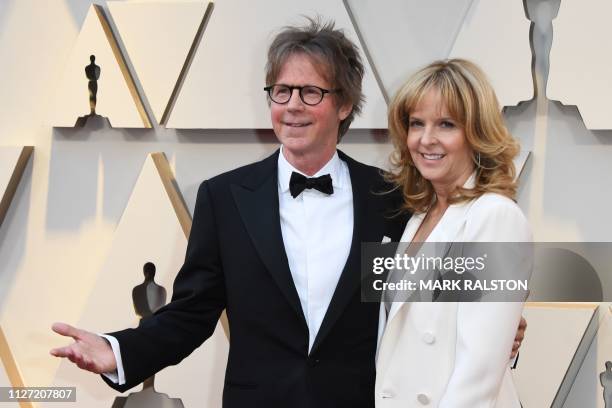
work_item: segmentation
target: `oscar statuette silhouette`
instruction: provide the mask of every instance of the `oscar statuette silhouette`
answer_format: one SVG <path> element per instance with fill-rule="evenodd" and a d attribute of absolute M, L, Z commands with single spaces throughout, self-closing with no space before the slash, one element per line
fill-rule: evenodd
<path fill-rule="evenodd" d="M 142 319 L 149 317 L 166 303 L 166 291 L 164 287 L 156 284 L 154 280 L 156 269 L 154 263 L 148 262 L 143 266 L 144 281 L 140 284 L 133 288 L 132 295 L 135 312 Z M 178 398 L 171 398 L 166 394 L 156 392 L 154 388 L 154 375 L 143 382 L 143 388 L 141 391 L 132 393 L 127 397 L 118 397 L 115 401 L 112 408 L 184 408 L 182 401 Z"/>
<path fill-rule="evenodd" d="M 604 403 L 605 408 L 612 408 L 612 361 L 606 361 L 605 366 L 605 371 L 600 373 L 600 382 L 603 388 L 603 395 Z"/>
<path fill-rule="evenodd" d="M 98 83 L 101 73 L 101 67 L 95 64 L 96 55 L 90 55 L 90 64 L 84 67 L 85 74 L 88 80 L 88 85 L 89 103 L 90 113 L 86 115 L 79 117 L 75 123 L 75 127 L 84 127 L 88 121 L 94 121 L 98 127 L 106 119 L 96 113 Z"/>

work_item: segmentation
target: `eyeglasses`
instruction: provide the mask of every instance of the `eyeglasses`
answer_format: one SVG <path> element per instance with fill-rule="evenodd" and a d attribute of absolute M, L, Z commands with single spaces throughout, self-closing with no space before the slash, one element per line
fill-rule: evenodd
<path fill-rule="evenodd" d="M 325 94 L 339 92 L 337 89 L 328 90 L 313 85 L 299 86 L 292 86 L 281 84 L 276 84 L 263 88 L 268 94 L 269 98 L 274 102 L 278 104 L 287 104 L 291 98 L 294 89 L 298 89 L 300 98 L 303 103 L 307 105 L 312 106 L 319 104 L 323 99 Z"/>

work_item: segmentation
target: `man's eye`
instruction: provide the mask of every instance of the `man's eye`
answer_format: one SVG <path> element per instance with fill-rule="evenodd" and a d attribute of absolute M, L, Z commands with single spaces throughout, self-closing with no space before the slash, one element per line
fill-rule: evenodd
<path fill-rule="evenodd" d="M 304 96 L 318 96 L 322 93 L 316 88 L 312 87 L 304 87 L 302 93 L 303 91 Z"/>
<path fill-rule="evenodd" d="M 275 88 L 274 91 L 274 95 L 277 96 L 285 96 L 289 94 L 289 89 L 285 87 L 280 87 L 282 88 Z"/>

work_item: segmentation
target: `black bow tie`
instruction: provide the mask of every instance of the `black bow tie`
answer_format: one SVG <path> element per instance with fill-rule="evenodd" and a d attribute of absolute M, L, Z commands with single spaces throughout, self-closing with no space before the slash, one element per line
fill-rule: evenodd
<path fill-rule="evenodd" d="M 315 189 L 328 195 L 333 194 L 333 190 L 332 179 L 330 175 L 326 174 L 319 177 L 309 178 L 296 172 L 292 172 L 289 185 L 291 195 L 295 198 L 306 189 Z"/>

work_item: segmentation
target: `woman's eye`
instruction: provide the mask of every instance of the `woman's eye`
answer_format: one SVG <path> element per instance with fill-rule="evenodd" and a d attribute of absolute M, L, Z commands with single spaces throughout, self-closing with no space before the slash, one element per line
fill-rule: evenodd
<path fill-rule="evenodd" d="M 410 121 L 409 122 L 409 127 L 420 127 L 424 124 L 420 121 L 416 120 L 412 120 Z"/>
<path fill-rule="evenodd" d="M 448 121 L 442 121 L 441 123 L 441 127 L 446 128 L 454 128 L 455 126 L 456 125 L 452 122 Z"/>

